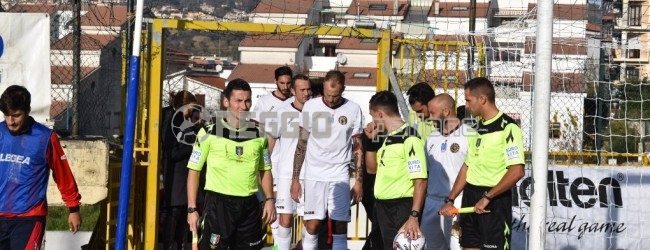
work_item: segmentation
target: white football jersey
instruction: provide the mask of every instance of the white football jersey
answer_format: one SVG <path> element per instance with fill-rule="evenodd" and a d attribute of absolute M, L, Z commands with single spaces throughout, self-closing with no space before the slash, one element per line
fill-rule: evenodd
<path fill-rule="evenodd" d="M 272 116 L 267 115 L 264 117 L 260 117 L 262 112 L 270 112 L 275 111 L 279 108 L 285 105 L 287 99 L 281 99 L 275 95 L 273 91 L 272 93 L 259 97 L 254 107 L 251 111 L 254 112 L 252 118 L 262 124 L 268 122 L 265 120 L 271 119 Z"/>
<path fill-rule="evenodd" d="M 300 121 L 302 118 L 302 111 L 298 109 L 291 103 L 287 105 L 284 105 L 277 110 L 278 116 L 274 119 L 269 120 L 266 124 L 267 132 L 269 132 L 270 136 L 277 139 L 271 156 L 272 167 L 275 171 L 273 173 L 275 178 L 292 179 L 294 157 L 300 130 Z M 304 171 L 301 171 L 300 179 L 304 179 Z"/>
<path fill-rule="evenodd" d="M 306 180 L 327 181 L 349 181 L 349 167 L 351 163 L 351 159 L 353 142 L 352 138 L 361 135 L 363 128 L 363 115 L 359 105 L 345 98 L 343 104 L 333 109 L 324 103 L 323 97 L 310 100 L 303 106 L 303 118 L 300 126 L 310 132 L 303 170 Z"/>
<path fill-rule="evenodd" d="M 463 124 L 448 135 L 441 134 L 439 130 L 434 131 L 427 137 L 425 147 L 427 158 L 427 166 L 429 175 L 427 191 L 427 195 L 443 200 L 449 195 L 450 191 L 463 164 L 468 151 L 468 137 L 477 135 L 475 130 L 467 125 Z M 456 198 L 456 203 L 460 204 L 460 199 Z"/>

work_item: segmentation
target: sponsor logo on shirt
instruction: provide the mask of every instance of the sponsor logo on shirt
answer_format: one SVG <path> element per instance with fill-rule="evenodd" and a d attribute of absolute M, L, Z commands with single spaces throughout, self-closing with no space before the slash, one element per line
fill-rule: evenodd
<path fill-rule="evenodd" d="M 267 164 L 271 164 L 271 162 L 270 155 L 268 151 L 269 150 L 265 151 L 263 155 L 264 163 L 264 164 L 269 165 Z"/>
<path fill-rule="evenodd" d="M 192 153 L 189 160 L 191 163 L 198 164 L 201 156 L 202 154 L 202 152 L 198 150 L 194 149 L 192 152 Z"/>
<path fill-rule="evenodd" d="M 348 121 L 347 117 L 345 116 L 340 116 L 338 120 L 341 125 L 346 125 Z"/>
<path fill-rule="evenodd" d="M 11 162 L 16 163 L 29 165 L 30 163 L 30 157 L 26 157 L 21 155 L 11 154 L 0 154 L 0 162 Z"/>
<path fill-rule="evenodd" d="M 452 143 L 452 144 L 450 148 L 451 152 L 453 153 L 457 153 L 459 151 L 460 147 L 458 143 Z"/>
<path fill-rule="evenodd" d="M 421 172 L 421 164 L 420 160 L 416 160 L 418 159 L 414 160 L 409 160 L 408 163 L 409 172 L 412 174 Z"/>
<path fill-rule="evenodd" d="M 520 158 L 520 153 L 518 148 L 515 144 L 515 146 L 511 146 L 507 148 L 506 149 L 507 160 L 514 160 Z"/>

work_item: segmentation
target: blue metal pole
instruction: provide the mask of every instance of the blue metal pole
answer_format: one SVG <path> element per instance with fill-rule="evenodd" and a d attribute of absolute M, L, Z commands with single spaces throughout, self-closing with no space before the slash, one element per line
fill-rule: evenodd
<path fill-rule="evenodd" d="M 129 77 L 127 88 L 127 98 L 124 136 L 121 175 L 119 194 L 115 248 L 115 250 L 123 250 L 126 246 L 126 228 L 128 219 L 128 215 L 132 170 L 136 118 L 138 97 L 139 81 L 139 72 L 140 58 L 137 56 L 131 56 L 130 60 Z"/>
<path fill-rule="evenodd" d="M 125 120 L 121 176 L 119 194 L 116 235 L 115 250 L 124 250 L 126 246 L 126 241 L 129 203 L 133 160 L 134 143 L 136 119 L 138 99 L 140 64 L 140 48 L 142 28 L 143 4 L 143 0 L 137 0 L 134 26 L 132 52 L 129 62 L 129 76 L 127 86 L 127 98 Z"/>

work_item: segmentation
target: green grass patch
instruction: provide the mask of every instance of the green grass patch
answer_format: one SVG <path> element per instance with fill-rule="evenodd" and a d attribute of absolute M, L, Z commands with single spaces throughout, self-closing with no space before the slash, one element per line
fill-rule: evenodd
<path fill-rule="evenodd" d="M 69 231 L 68 222 L 68 218 L 69 212 L 67 207 L 63 206 L 48 206 L 48 214 L 46 224 L 46 230 L 61 231 Z M 92 231 L 94 228 L 99 216 L 100 210 L 100 204 L 96 204 L 94 205 L 81 205 L 80 210 L 82 219 L 82 223 L 80 231 Z"/>

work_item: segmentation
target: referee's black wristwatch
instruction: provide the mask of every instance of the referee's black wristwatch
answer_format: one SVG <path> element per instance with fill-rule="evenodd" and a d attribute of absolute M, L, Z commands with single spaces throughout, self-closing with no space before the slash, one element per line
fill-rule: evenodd
<path fill-rule="evenodd" d="M 420 218 L 421 215 L 419 211 L 415 210 L 412 210 L 410 213 L 410 215 L 411 217 Z"/>
<path fill-rule="evenodd" d="M 187 210 L 188 214 L 190 214 L 198 211 L 197 210 L 195 207 L 188 207 Z"/>
<path fill-rule="evenodd" d="M 453 199 L 449 197 L 447 197 L 444 201 L 445 205 L 447 203 L 454 203 L 454 199 Z"/>
<path fill-rule="evenodd" d="M 488 200 L 488 201 L 492 201 L 492 197 L 488 196 L 488 195 L 487 191 L 485 191 L 482 196 L 482 198 L 484 198 Z"/>

